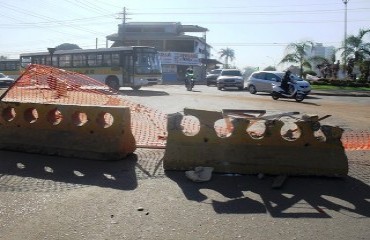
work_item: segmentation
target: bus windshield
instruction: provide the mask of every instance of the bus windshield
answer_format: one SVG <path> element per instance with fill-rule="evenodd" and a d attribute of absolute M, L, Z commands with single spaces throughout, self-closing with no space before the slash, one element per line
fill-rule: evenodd
<path fill-rule="evenodd" d="M 158 54 L 154 52 L 137 52 L 136 54 L 135 69 L 135 73 L 138 74 L 160 74 L 161 72 L 161 66 Z"/>

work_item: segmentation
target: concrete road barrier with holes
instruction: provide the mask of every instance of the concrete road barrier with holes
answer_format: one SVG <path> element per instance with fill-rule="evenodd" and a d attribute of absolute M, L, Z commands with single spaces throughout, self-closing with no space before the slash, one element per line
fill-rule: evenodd
<path fill-rule="evenodd" d="M 130 109 L 127 107 L 72 105 L 1 102 L 0 109 L 1 114 L 0 119 L 0 149 L 10 150 L 61 156 L 103 160 L 116 160 L 121 159 L 134 152 L 136 148 L 135 140 L 132 134 L 131 129 Z"/>
<path fill-rule="evenodd" d="M 247 132 L 253 121 L 246 118 L 235 118 L 231 121 L 226 121 L 226 129 L 231 122 L 233 128 L 231 136 L 217 136 L 214 126 L 216 121 L 225 117 L 219 112 L 185 109 L 183 114 L 196 117 L 200 123 L 200 130 L 195 136 L 184 135 L 182 123 L 184 115 L 179 113 L 170 115 L 168 121 L 168 136 L 166 150 L 164 158 L 164 170 L 190 170 L 198 166 L 213 167 L 215 172 L 230 173 L 253 174 L 262 173 L 266 174 L 340 176 L 345 176 L 348 172 L 348 160 L 340 139 L 343 131 L 340 127 L 320 126 L 317 117 L 312 117 L 308 119 L 294 122 L 301 135 L 294 139 L 289 139 L 289 136 L 282 136 L 281 131 L 285 123 L 280 120 L 265 119 L 264 123 L 265 129 L 263 135 L 257 136 Z M 316 131 L 320 131 L 324 135 L 320 137 L 315 136 Z"/>

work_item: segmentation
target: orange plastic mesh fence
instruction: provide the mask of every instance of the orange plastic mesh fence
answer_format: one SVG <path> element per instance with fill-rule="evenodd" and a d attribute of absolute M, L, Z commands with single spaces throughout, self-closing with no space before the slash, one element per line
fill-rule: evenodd
<path fill-rule="evenodd" d="M 370 150 L 370 132 L 368 131 L 345 131 L 341 139 L 344 147 L 347 150 Z"/>
<path fill-rule="evenodd" d="M 105 106 L 126 106 L 130 107 L 131 113 L 131 123 L 132 131 L 138 147 L 164 147 L 166 142 L 166 130 L 167 115 L 155 110 L 136 103 L 127 97 L 121 95 L 116 91 L 111 89 L 106 85 L 98 81 L 81 74 L 48 66 L 33 64 L 28 66 L 24 72 L 6 92 L 2 95 L 0 100 L 6 102 L 20 102 L 49 104 L 59 104 L 90 105 Z"/>
<path fill-rule="evenodd" d="M 6 102 L 20 102 L 64 104 L 110 106 L 125 106 L 130 107 L 131 113 L 131 127 L 138 147 L 157 148 L 164 148 L 166 145 L 167 133 L 167 115 L 161 111 L 141 105 L 130 99 L 129 97 L 120 95 L 117 91 L 111 89 L 102 83 L 86 76 L 78 73 L 63 70 L 48 66 L 32 64 L 28 66 L 25 71 L 5 93 L 1 96 L 0 100 Z M 370 135 L 369 131 L 345 131 L 342 137 L 343 146 L 348 150 L 370 150 Z M 194 135 L 199 131 L 200 125 L 198 119 L 189 116 L 185 116 L 181 124 L 185 135 Z M 230 130 L 227 121 L 220 120 L 216 122 L 214 127 L 218 136 L 224 137 L 230 134 Z M 252 127 L 249 133 L 258 135 Z"/>

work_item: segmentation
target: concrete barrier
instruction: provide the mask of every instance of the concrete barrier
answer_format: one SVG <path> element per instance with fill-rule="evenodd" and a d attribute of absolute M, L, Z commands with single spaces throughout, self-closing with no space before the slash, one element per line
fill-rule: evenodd
<path fill-rule="evenodd" d="M 117 160 L 125 157 L 135 151 L 136 147 L 135 140 L 131 131 L 131 119 L 129 107 L 74 105 L 46 104 L 29 103 L 1 102 L 0 109 L 1 114 L 0 119 L 0 149 L 10 150 L 61 156 L 103 160 Z"/>
<path fill-rule="evenodd" d="M 250 174 L 263 173 L 277 175 L 281 174 L 288 175 L 311 175 L 334 176 L 345 176 L 348 172 L 348 160 L 340 140 L 343 130 L 337 127 L 325 126 L 320 126 L 317 116 L 294 122 L 301 135 L 297 138 L 289 138 L 289 136 L 282 136 L 281 130 L 285 123 L 279 120 L 266 120 L 264 124 L 265 130 L 262 136 L 256 136 L 247 132 L 252 123 L 250 119 L 238 118 L 232 120 L 233 130 L 229 136 L 219 137 L 216 133 L 214 125 L 217 120 L 224 118 L 223 114 L 219 112 L 185 109 L 183 114 L 194 116 L 200 121 L 200 131 L 195 136 L 188 136 L 183 133 L 183 128 L 180 124 L 184 117 L 181 113 L 168 116 L 168 136 L 166 150 L 164 158 L 164 170 L 191 170 L 198 166 L 213 167 L 215 172 Z M 315 136 L 317 129 L 324 135 L 320 137 Z"/>

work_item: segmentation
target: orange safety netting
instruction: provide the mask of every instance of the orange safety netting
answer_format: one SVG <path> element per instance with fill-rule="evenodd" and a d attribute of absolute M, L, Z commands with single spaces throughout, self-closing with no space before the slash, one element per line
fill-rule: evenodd
<path fill-rule="evenodd" d="M 341 139 L 343 145 L 346 150 L 370 150 L 370 132 L 368 131 L 349 131 L 347 132 L 345 131 Z"/>
<path fill-rule="evenodd" d="M 120 95 L 117 91 L 111 89 L 104 84 L 82 74 L 77 73 L 42 65 L 33 64 L 28 66 L 26 70 L 6 92 L 2 95 L 0 100 L 6 102 L 25 102 L 30 103 L 88 105 L 107 106 L 125 106 L 130 107 L 131 113 L 131 127 L 138 147 L 164 148 L 166 146 L 167 132 L 167 115 L 158 110 L 147 107 L 132 101 L 129 97 Z M 342 137 L 343 146 L 348 150 L 370 150 L 370 133 L 366 131 L 357 132 L 353 131 L 345 131 Z M 181 124 L 184 129 L 184 133 L 190 135 L 199 131 L 200 125 L 199 120 L 189 117 L 185 117 Z M 230 129 L 223 123 L 219 124 L 215 124 L 215 130 L 219 136 L 224 136 L 228 135 Z"/>
<path fill-rule="evenodd" d="M 117 91 L 111 89 L 106 85 L 85 75 L 48 66 L 33 64 L 28 66 L 25 71 L 6 92 L 2 95 L 0 100 L 6 102 L 20 102 L 50 104 L 96 105 L 97 106 L 125 106 L 130 107 L 131 113 L 131 128 L 138 147 L 164 147 L 166 142 L 166 129 L 167 115 L 158 111 L 136 103 L 125 96 L 120 95 Z"/>

